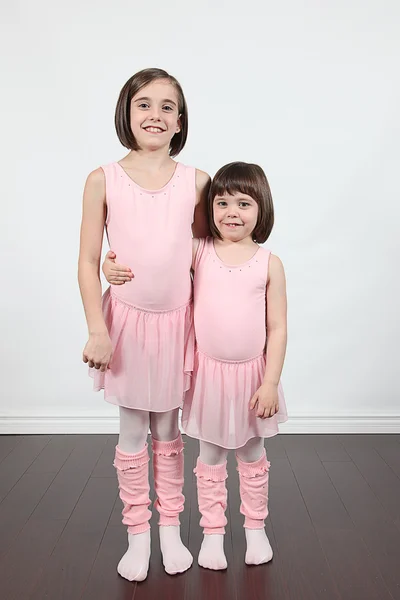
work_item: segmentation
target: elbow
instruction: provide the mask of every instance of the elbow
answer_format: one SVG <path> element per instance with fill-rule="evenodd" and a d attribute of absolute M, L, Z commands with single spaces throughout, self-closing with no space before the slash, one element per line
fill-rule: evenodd
<path fill-rule="evenodd" d="M 81 282 L 82 278 L 86 278 L 88 274 L 96 274 L 98 277 L 100 274 L 100 265 L 99 260 L 93 259 L 84 258 L 80 257 L 78 261 L 78 281 Z"/>
<path fill-rule="evenodd" d="M 273 337 L 280 340 L 285 342 L 286 344 L 287 338 L 287 328 L 286 324 L 283 324 L 278 326 L 273 326 L 267 327 L 267 335 L 270 340 L 272 336 Z"/>

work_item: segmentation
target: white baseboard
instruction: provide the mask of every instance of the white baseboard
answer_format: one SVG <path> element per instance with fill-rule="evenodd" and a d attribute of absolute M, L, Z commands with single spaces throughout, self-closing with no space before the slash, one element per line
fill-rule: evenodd
<path fill-rule="evenodd" d="M 0 434 L 113 434 L 118 433 L 118 417 L 72 416 L 38 416 L 0 417 Z M 400 415 L 386 416 L 367 415 L 351 416 L 339 416 L 291 416 L 287 423 L 280 426 L 280 433 L 316 434 L 321 433 L 333 434 L 348 433 L 400 433 Z"/>

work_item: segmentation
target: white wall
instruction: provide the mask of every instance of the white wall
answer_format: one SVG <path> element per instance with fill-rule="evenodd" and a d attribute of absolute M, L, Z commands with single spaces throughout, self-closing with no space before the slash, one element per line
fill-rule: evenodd
<path fill-rule="evenodd" d="M 1 368 L 0 431 L 116 431 L 116 409 L 103 401 L 102 394 L 94 394 L 80 355 L 87 335 L 76 277 L 82 190 L 87 173 L 101 164 L 120 159 L 125 154 L 116 137 L 112 120 L 119 89 L 135 71 L 152 65 L 164 68 L 180 79 L 189 103 L 190 137 L 180 160 L 213 173 L 224 163 L 234 160 L 256 161 L 263 166 L 269 176 L 276 208 L 276 226 L 268 245 L 281 257 L 287 270 L 289 305 L 289 345 L 283 380 L 291 418 L 282 431 L 400 431 L 399 384 L 399 176 L 399 99 L 400 4 L 395 0 L 280 1 L 251 0 L 150 2 L 70 0 L 63 3 L 24 0 L 3 6 L 2 53 L 8 62 L 2 80 L 2 155 L 1 316 Z"/>

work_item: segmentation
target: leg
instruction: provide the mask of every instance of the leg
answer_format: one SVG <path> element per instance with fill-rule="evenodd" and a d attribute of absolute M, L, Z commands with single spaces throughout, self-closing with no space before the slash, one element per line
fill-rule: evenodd
<path fill-rule="evenodd" d="M 128 549 L 120 561 L 117 568 L 119 574 L 130 581 L 142 581 L 147 577 L 150 555 L 150 530 L 149 521 L 151 514 L 149 508 L 150 503 L 149 492 L 148 466 L 149 458 L 146 441 L 149 427 L 149 412 L 124 408 L 120 407 L 120 430 L 119 441 L 116 451 L 114 465 L 116 467 L 121 499 L 123 503 L 123 523 L 128 526 Z"/>
<path fill-rule="evenodd" d="M 184 478 L 184 467 L 183 444 L 178 425 L 178 409 L 164 413 L 150 413 L 150 425 L 152 437 L 154 478 L 156 495 L 155 506 L 160 515 L 159 523 L 160 545 L 164 567 L 167 573 L 171 575 L 184 572 L 192 566 L 193 558 L 189 551 L 181 542 L 179 514 L 184 509 L 184 497 L 182 493 Z"/>
<path fill-rule="evenodd" d="M 225 481 L 227 477 L 226 462 L 228 451 L 211 443 L 200 441 L 200 454 L 195 471 L 197 479 L 199 509 L 202 515 L 200 524 L 204 529 L 204 536 L 198 560 L 200 566 L 214 570 L 222 570 L 228 568 L 223 546 L 226 521 L 225 513 L 227 502 L 227 491 Z"/>
<path fill-rule="evenodd" d="M 269 562 L 272 558 L 273 552 L 264 529 L 264 520 L 268 514 L 268 493 L 269 471 L 270 464 L 267 460 L 262 438 L 252 438 L 244 447 L 237 450 L 236 454 L 238 466 L 240 484 L 241 506 L 240 511 L 246 518 L 244 523 L 247 546 L 245 561 L 247 565 L 257 565 Z"/>

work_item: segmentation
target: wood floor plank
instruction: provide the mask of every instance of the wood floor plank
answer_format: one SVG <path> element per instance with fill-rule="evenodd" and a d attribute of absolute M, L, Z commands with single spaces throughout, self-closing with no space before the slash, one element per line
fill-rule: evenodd
<path fill-rule="evenodd" d="M 18 481 L 0 505 L 0 554 L 5 552 L 15 536 L 22 528 L 44 495 L 60 469 L 77 443 L 77 436 L 54 436 L 46 445 L 34 461 Z"/>
<path fill-rule="evenodd" d="M 0 502 L 3 500 L 20 478 L 30 466 L 43 449 L 49 443 L 51 436 L 38 436 L 27 436 L 22 439 L 4 459 L 0 464 Z"/>
<path fill-rule="evenodd" d="M 115 448 L 117 444 L 118 439 L 118 435 L 109 435 L 103 450 L 98 461 L 94 470 L 91 475 L 91 477 L 114 477 L 117 486 L 116 473 L 115 469 L 113 465 L 115 453 Z"/>
<path fill-rule="evenodd" d="M 392 517 L 395 524 L 400 529 L 400 479 L 388 465 L 384 460 L 376 449 L 372 447 L 370 438 L 359 435 L 341 435 L 339 438 L 355 464 L 377 497 Z"/>
<path fill-rule="evenodd" d="M 398 477 L 400 478 L 400 435 L 374 435 L 371 440 L 371 443 L 383 459 Z"/>
<path fill-rule="evenodd" d="M 130 582 L 122 578 L 117 572 L 117 566 L 126 547 L 126 538 L 127 536 L 125 527 L 120 524 L 117 526 L 108 526 L 102 541 L 94 564 L 82 595 L 82 600 L 132 600 L 135 591 L 136 583 Z"/>
<path fill-rule="evenodd" d="M 76 446 L 80 439 L 80 435 L 54 435 L 49 442 L 33 462 L 27 470 L 26 473 L 32 474 L 47 473 L 58 473 Z"/>
<path fill-rule="evenodd" d="M 76 506 L 74 511 L 57 543 L 51 556 L 44 568 L 43 575 L 37 583 L 31 596 L 31 600 L 42 600 L 46 598 L 61 600 L 71 600 L 80 598 L 94 562 L 113 507 L 115 502 L 116 492 L 114 482 L 109 478 L 92 478 L 88 483 Z"/>
<path fill-rule="evenodd" d="M 284 441 L 286 451 L 300 490 L 320 543 L 342 597 L 354 600 L 391 600 L 391 596 L 383 579 L 362 538 L 353 523 L 314 448 L 314 441 L 313 436 L 289 436 Z M 352 464 L 347 461 L 341 462 L 334 461 L 333 464 L 343 468 Z"/>
<path fill-rule="evenodd" d="M 268 459 L 273 460 L 276 458 L 287 458 L 285 449 L 282 440 L 282 436 L 276 435 L 265 440 L 265 445 Z"/>
<path fill-rule="evenodd" d="M 50 519 L 59 519 L 64 520 L 69 518 L 95 466 L 105 444 L 108 436 L 96 435 L 81 435 L 73 450 L 50 486 L 34 513 L 34 518 L 47 520 Z"/>
<path fill-rule="evenodd" d="M 379 570 L 386 584 L 394 599 L 400 600 L 400 531 L 394 527 L 392 520 L 354 464 L 324 463 L 325 468 L 355 526 L 367 545 L 372 560 Z"/>
<path fill-rule="evenodd" d="M 275 543 L 281 559 L 286 578 L 289 593 L 288 600 L 318 600 L 322 598 L 331 600 L 340 598 L 336 583 L 323 552 L 288 459 L 275 459 L 271 467 L 271 489 L 269 505 L 270 509 L 270 517 L 275 537 Z"/>
<path fill-rule="evenodd" d="M 22 440 L 24 436 L 12 435 L 0 435 L 0 464 L 4 459 Z"/>
<path fill-rule="evenodd" d="M 28 520 L 51 483 L 55 475 L 52 473 L 43 473 L 35 474 L 25 473 L 19 480 L 7 496 L 0 505 L 0 556 L 7 552 L 12 541 L 18 534 Z"/>
<path fill-rule="evenodd" d="M 0 599 L 5 600 L 29 600 L 36 584 L 42 575 L 44 566 L 48 561 L 51 554 L 67 522 L 60 520 L 51 520 L 45 523 L 41 520 L 35 520 L 31 518 L 24 527 L 19 536 L 14 539 L 7 553 L 0 561 Z"/>
<path fill-rule="evenodd" d="M 315 434 L 308 436 L 312 442 L 316 451 L 321 461 L 351 461 L 351 458 L 346 451 L 336 435 L 328 434 Z"/>

